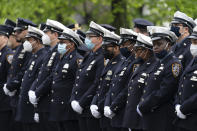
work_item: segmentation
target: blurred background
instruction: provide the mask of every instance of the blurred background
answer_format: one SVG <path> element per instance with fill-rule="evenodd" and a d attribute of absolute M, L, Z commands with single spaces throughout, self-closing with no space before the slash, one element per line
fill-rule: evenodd
<path fill-rule="evenodd" d="M 89 22 L 93 20 L 97 23 L 102 24 L 110 24 L 118 28 L 121 27 L 132 28 L 133 24 L 132 20 L 135 18 L 144 18 L 151 21 L 157 25 L 163 25 L 168 26 L 168 24 L 171 20 L 175 11 L 179 10 L 185 13 L 189 16 L 193 18 L 197 18 L 197 10 L 196 6 L 197 4 L 197 0 L 0 0 L 0 22 L 3 23 L 7 17 L 8 18 L 14 21 L 19 17 L 31 20 L 37 24 L 45 22 L 47 18 L 56 20 L 66 25 L 77 23 L 81 24 L 83 30 L 85 31 L 88 27 Z"/>

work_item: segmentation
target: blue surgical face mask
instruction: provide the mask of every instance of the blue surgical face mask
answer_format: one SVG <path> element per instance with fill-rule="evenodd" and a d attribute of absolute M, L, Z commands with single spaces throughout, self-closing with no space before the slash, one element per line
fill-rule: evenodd
<path fill-rule="evenodd" d="M 180 27 L 175 26 L 171 26 L 170 32 L 171 31 L 175 33 L 177 37 L 180 37 L 181 35 L 180 31 L 179 33 Z"/>
<path fill-rule="evenodd" d="M 86 38 L 85 39 L 85 43 L 88 49 L 92 50 L 95 46 L 96 45 L 92 43 L 90 39 Z"/>
<path fill-rule="evenodd" d="M 66 46 L 68 46 L 64 43 L 59 43 L 58 46 L 58 52 L 62 55 L 64 55 L 67 51 Z"/>

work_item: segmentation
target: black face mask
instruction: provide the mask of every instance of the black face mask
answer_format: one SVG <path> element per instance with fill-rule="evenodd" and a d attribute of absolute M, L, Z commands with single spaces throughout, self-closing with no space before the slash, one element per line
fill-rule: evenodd
<path fill-rule="evenodd" d="M 175 26 L 171 26 L 170 32 L 171 31 L 175 33 L 177 37 L 180 37 L 181 35 L 180 31 L 179 33 L 180 27 Z"/>
<path fill-rule="evenodd" d="M 127 58 L 131 55 L 131 53 L 127 47 L 123 47 L 125 48 L 120 48 L 120 50 L 121 54 Z"/>
<path fill-rule="evenodd" d="M 109 51 L 105 49 L 103 49 L 103 54 L 105 59 L 110 59 L 111 60 L 114 56 L 113 52 Z"/>
<path fill-rule="evenodd" d="M 155 56 L 160 59 L 164 58 L 168 53 L 167 50 L 162 50 L 161 52 L 157 53 L 155 53 Z"/>

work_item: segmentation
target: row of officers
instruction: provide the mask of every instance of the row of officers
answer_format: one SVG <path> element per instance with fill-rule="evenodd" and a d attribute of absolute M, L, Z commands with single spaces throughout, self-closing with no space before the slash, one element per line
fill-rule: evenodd
<path fill-rule="evenodd" d="M 106 24 L 97 24 L 91 20 L 88 31 L 84 33 L 80 30 L 78 25 L 65 26 L 58 21 L 47 19 L 46 23 L 37 28 L 37 25 L 26 19 L 18 18 L 16 23 L 8 19 L 6 20 L 4 25 L 0 25 L 0 130 L 3 131 L 197 131 L 197 27 L 194 20 L 183 12 L 177 11 L 174 15 L 170 28 L 165 27 L 155 26 L 149 21 L 142 19 L 134 19 L 134 29 L 120 28 L 120 36 L 114 33 L 115 28 Z"/>

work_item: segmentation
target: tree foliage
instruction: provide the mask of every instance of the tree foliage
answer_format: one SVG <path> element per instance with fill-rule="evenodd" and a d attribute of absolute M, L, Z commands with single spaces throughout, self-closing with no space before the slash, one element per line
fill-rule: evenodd
<path fill-rule="evenodd" d="M 87 27 L 89 22 L 92 20 L 98 23 L 102 23 L 111 24 L 118 28 L 121 27 L 132 27 L 132 20 L 139 17 L 147 19 L 151 21 L 157 25 L 161 25 L 165 22 L 169 22 L 173 17 L 175 11 L 179 10 L 187 14 L 191 17 L 196 18 L 197 16 L 197 9 L 195 8 L 197 1 L 195 0 L 0 0 L 0 22 L 3 23 L 6 18 L 14 20 L 19 17 L 29 19 L 38 24 L 46 21 L 47 18 L 56 20 L 61 22 L 66 25 L 73 23 L 79 23 Z"/>

